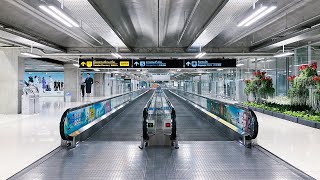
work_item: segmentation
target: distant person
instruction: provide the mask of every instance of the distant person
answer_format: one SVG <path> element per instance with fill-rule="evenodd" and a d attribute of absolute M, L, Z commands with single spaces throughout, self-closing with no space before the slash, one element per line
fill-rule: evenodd
<path fill-rule="evenodd" d="M 93 83 L 93 79 L 90 77 L 90 73 L 87 73 L 87 77 L 85 81 L 86 91 L 87 95 L 90 96 L 91 92 L 92 85 Z"/>
<path fill-rule="evenodd" d="M 34 86 L 38 87 L 39 82 L 37 76 L 34 76 Z"/>
<path fill-rule="evenodd" d="M 51 76 L 49 76 L 49 82 L 48 83 L 49 87 L 49 91 L 53 91 L 54 87 L 54 82 Z"/>
<path fill-rule="evenodd" d="M 86 81 L 85 83 L 86 79 L 86 78 L 83 77 L 83 73 L 81 73 L 80 82 L 81 90 L 81 94 L 83 98 L 85 94 L 85 89 Z"/>
<path fill-rule="evenodd" d="M 58 80 L 57 85 L 58 91 L 61 91 L 61 82 L 59 81 Z"/>
<path fill-rule="evenodd" d="M 54 91 L 57 91 L 58 90 L 58 86 L 56 81 L 54 81 Z"/>
<path fill-rule="evenodd" d="M 42 85 L 43 93 L 45 93 L 46 87 L 46 81 L 44 77 L 42 77 Z"/>

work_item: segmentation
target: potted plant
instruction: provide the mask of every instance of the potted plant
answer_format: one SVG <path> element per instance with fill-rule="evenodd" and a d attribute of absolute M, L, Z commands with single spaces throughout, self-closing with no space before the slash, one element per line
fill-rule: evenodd
<path fill-rule="evenodd" d="M 315 63 L 310 64 L 312 65 L 304 64 L 299 66 L 298 71 L 299 71 L 299 75 L 295 77 L 296 76 L 292 76 L 288 77 L 288 81 L 290 82 L 291 86 L 291 87 L 288 92 L 288 97 L 290 98 L 292 106 L 293 105 L 306 105 L 309 95 L 309 90 L 308 88 L 313 85 L 314 85 L 314 80 L 313 82 L 312 78 L 317 75 L 317 64 Z"/>
<path fill-rule="evenodd" d="M 245 90 L 244 88 L 245 94 L 249 97 L 251 94 L 254 98 L 254 101 L 261 103 L 263 99 L 265 99 L 268 97 L 273 96 L 275 90 L 273 87 L 272 78 L 267 76 L 266 77 L 266 72 L 260 72 L 259 70 L 255 72 L 253 72 L 254 79 L 253 77 L 251 80 L 246 80 L 244 81 L 246 85 Z"/>

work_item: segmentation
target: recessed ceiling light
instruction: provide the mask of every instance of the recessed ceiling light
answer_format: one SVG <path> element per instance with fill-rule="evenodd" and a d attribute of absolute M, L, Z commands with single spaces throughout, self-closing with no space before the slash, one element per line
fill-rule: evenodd
<path fill-rule="evenodd" d="M 78 64 L 73 64 L 73 66 L 80 67 L 80 65 Z"/>
<path fill-rule="evenodd" d="M 240 67 L 246 65 L 244 64 L 238 64 L 235 66 Z"/>

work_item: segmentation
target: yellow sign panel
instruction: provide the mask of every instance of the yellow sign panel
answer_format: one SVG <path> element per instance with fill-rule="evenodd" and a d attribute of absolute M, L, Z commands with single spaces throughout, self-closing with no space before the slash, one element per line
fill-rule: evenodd
<path fill-rule="evenodd" d="M 86 66 L 86 62 L 82 62 L 81 65 L 82 66 Z"/>
<path fill-rule="evenodd" d="M 87 67 L 90 67 L 88 68 L 92 67 L 92 63 L 93 65 L 92 61 L 87 61 L 86 63 Z"/>
<path fill-rule="evenodd" d="M 128 67 L 130 63 L 128 62 L 130 61 L 120 61 L 120 66 L 123 66 Z"/>

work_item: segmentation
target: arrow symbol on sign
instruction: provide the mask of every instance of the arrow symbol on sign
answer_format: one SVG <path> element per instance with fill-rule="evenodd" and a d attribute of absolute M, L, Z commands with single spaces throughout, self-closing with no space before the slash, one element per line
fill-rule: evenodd
<path fill-rule="evenodd" d="M 192 65 L 191 64 L 189 61 L 185 64 L 188 66 Z"/>
<path fill-rule="evenodd" d="M 139 64 L 137 61 L 133 64 L 136 66 L 140 65 Z"/>
<path fill-rule="evenodd" d="M 82 61 L 81 66 L 85 66 L 86 64 L 87 63 L 83 62 Z"/>

